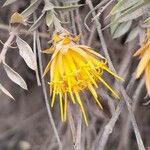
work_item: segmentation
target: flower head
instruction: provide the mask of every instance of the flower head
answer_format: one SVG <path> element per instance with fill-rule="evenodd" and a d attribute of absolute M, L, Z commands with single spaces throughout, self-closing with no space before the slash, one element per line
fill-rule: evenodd
<path fill-rule="evenodd" d="M 148 29 L 147 32 L 147 38 L 144 42 L 141 48 L 139 49 L 138 50 L 134 55 L 135 56 L 139 56 L 140 60 L 141 59 L 138 65 L 136 72 L 136 78 L 138 78 L 143 74 L 141 73 L 145 73 L 145 81 L 147 90 L 149 95 L 150 95 L 150 29 Z"/>
<path fill-rule="evenodd" d="M 67 101 L 69 96 L 70 98 L 75 105 L 76 101 L 80 106 L 86 123 L 87 125 L 88 123 L 85 111 L 82 102 L 80 95 L 80 92 L 85 90 L 83 89 L 89 89 L 99 107 L 102 109 L 102 106 L 98 99 L 97 92 L 96 94 L 95 88 L 98 88 L 98 83 L 102 83 L 105 86 L 112 92 L 115 97 L 119 98 L 118 94 L 103 80 L 102 76 L 104 71 L 121 80 L 123 80 L 122 79 L 110 70 L 107 66 L 107 61 L 103 56 L 98 53 L 94 51 L 89 47 L 84 45 L 78 45 L 77 43 L 79 40 L 79 36 L 75 36 L 70 33 L 66 31 L 65 32 L 59 33 L 55 33 L 52 38 L 52 45 L 48 50 L 47 48 L 46 53 L 53 53 L 53 54 L 50 61 L 47 66 L 44 72 L 44 76 L 50 69 L 50 92 L 52 96 L 51 105 L 51 107 L 53 107 L 55 100 L 55 99 L 57 95 L 59 96 L 61 116 L 62 121 L 66 121 L 66 115 Z"/>

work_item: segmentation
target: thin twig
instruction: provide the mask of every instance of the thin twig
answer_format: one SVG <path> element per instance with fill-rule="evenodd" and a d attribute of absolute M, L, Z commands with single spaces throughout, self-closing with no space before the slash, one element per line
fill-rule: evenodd
<path fill-rule="evenodd" d="M 77 35 L 76 27 L 75 22 L 74 15 L 74 11 L 69 12 L 71 13 L 71 21 L 72 29 L 74 34 Z"/>
<path fill-rule="evenodd" d="M 109 136 L 112 132 L 116 122 L 117 121 L 120 114 L 122 110 L 124 105 L 125 105 L 125 102 L 124 101 L 120 101 L 120 102 L 117 107 L 115 112 L 110 120 L 105 127 L 103 133 L 101 137 L 98 145 L 97 150 L 99 150 L 99 148 L 102 150 L 104 150 L 104 148 L 106 144 L 106 143 L 108 140 Z"/>
<path fill-rule="evenodd" d="M 88 39 L 87 45 L 90 46 L 91 46 L 91 45 L 93 41 L 92 41 L 94 36 L 96 32 L 95 25 L 92 25 L 92 27 L 89 38 Z"/>
<path fill-rule="evenodd" d="M 0 64 L 1 62 L 1 61 L 5 60 L 5 55 L 14 38 L 17 33 L 18 28 L 14 28 L 14 31 L 13 29 L 11 33 L 10 31 L 10 35 L 6 42 L 4 43 L 3 48 L 0 54 Z"/>
<path fill-rule="evenodd" d="M 103 5 L 109 1 L 110 0 L 104 0 L 102 1 L 94 8 L 89 11 L 84 20 L 84 24 L 88 31 L 89 30 L 90 32 L 90 30 L 86 22 L 87 22 L 88 17 L 92 14 L 91 13 Z"/>
<path fill-rule="evenodd" d="M 115 1 L 116 0 L 109 0 L 111 1 L 107 2 L 105 6 L 101 7 L 101 8 L 96 16 L 92 18 L 92 21 L 96 20 L 94 19 L 98 19 L 98 18 L 102 13 L 111 3 Z"/>
<path fill-rule="evenodd" d="M 76 139 L 76 131 L 74 122 L 72 114 L 71 109 L 69 102 L 67 104 L 68 109 L 67 113 L 68 111 L 68 118 L 71 131 L 73 139 L 73 145 L 75 145 Z"/>
<path fill-rule="evenodd" d="M 78 107 L 79 110 L 77 114 L 78 121 L 77 128 L 76 138 L 75 145 L 75 150 L 81 150 L 81 135 L 82 121 L 82 112 L 80 108 Z"/>
<path fill-rule="evenodd" d="M 131 101 L 131 100 L 127 94 L 126 95 L 125 89 L 121 87 L 121 91 L 124 99 L 128 108 L 128 110 L 130 115 L 130 119 L 134 130 L 137 142 L 139 150 L 145 150 L 145 148 L 140 134 L 137 123 L 136 122 L 135 116 L 134 116 L 131 105 L 130 105 L 129 101 Z"/>
<path fill-rule="evenodd" d="M 21 29 L 20 28 L 19 33 L 23 34 L 27 34 L 32 35 L 35 33 L 33 32 L 29 32 L 29 31 L 25 29 Z M 10 26 L 2 24 L 0 24 L 0 29 L 3 30 L 7 30 L 5 31 L 12 30 L 14 29 L 10 29 Z M 41 32 L 38 33 L 40 37 L 44 38 L 49 39 L 50 35 L 49 37 L 49 34 Z"/>
<path fill-rule="evenodd" d="M 36 57 L 37 60 L 36 44 L 36 31 L 37 33 L 36 29 L 33 33 L 33 50 Z M 37 85 L 40 86 L 41 86 L 40 77 L 39 76 L 39 72 L 38 67 L 35 71 L 36 75 Z M 36 17 L 35 13 L 33 14 L 34 22 L 36 21 Z"/>
<path fill-rule="evenodd" d="M 79 32 L 81 36 L 81 44 L 84 44 L 85 43 L 84 39 L 85 39 L 83 35 L 84 35 L 82 30 L 82 26 L 80 25 L 82 25 L 81 18 L 79 13 L 79 9 L 76 9 L 75 11 L 77 18 L 76 16 L 76 21 Z"/>
<path fill-rule="evenodd" d="M 130 117 L 129 115 L 123 124 L 124 124 L 123 130 L 124 128 L 123 132 L 120 142 L 119 147 L 118 145 L 118 150 L 122 149 L 121 145 L 122 146 L 128 146 L 127 142 L 129 139 L 130 124 Z M 139 100 L 139 98 L 138 98 L 140 94 L 141 89 L 144 85 L 145 81 L 145 79 L 143 78 L 138 85 L 136 90 L 135 91 L 133 96 L 134 102 L 132 106 L 132 110 L 135 111 L 136 108 Z"/>

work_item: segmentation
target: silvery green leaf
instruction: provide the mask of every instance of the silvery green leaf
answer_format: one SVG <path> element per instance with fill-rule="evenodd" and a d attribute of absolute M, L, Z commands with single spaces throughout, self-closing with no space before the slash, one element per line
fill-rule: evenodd
<path fill-rule="evenodd" d="M 54 6 L 49 0 L 45 0 L 45 4 L 43 10 L 44 11 L 46 11 L 53 10 Z"/>
<path fill-rule="evenodd" d="M 146 38 L 146 35 L 145 30 L 140 28 L 139 32 L 138 36 L 139 34 L 139 45 L 142 45 Z"/>
<path fill-rule="evenodd" d="M 134 27 L 136 28 L 132 29 L 127 38 L 126 42 L 132 41 L 134 39 L 138 36 L 139 32 L 139 27 Z"/>
<path fill-rule="evenodd" d="M 6 89 L 0 84 L 0 90 L 5 94 L 11 98 L 14 99 L 14 97 L 10 94 L 8 90 Z"/>
<path fill-rule="evenodd" d="M 141 16 L 146 13 L 147 13 L 147 12 L 150 8 L 150 4 L 146 4 L 146 5 L 134 7 L 127 11 L 122 14 L 117 21 L 118 22 L 123 22 L 135 19 Z"/>
<path fill-rule="evenodd" d="M 4 62 L 3 61 L 4 68 L 8 76 L 13 82 L 17 84 L 24 89 L 27 90 L 27 86 L 26 83 L 22 77 L 15 71 Z"/>
<path fill-rule="evenodd" d="M 113 35 L 116 29 L 119 25 L 121 23 L 115 23 L 113 24 L 114 23 L 110 24 L 110 27 L 111 35 Z M 115 15 L 111 17 L 111 20 L 116 20 L 118 17 L 119 19 L 120 13 L 119 13 L 115 14 Z"/>
<path fill-rule="evenodd" d="M 142 5 L 142 2 L 137 3 L 133 6 L 127 9 L 125 11 L 119 13 L 121 15 L 115 18 L 114 20 L 112 20 L 110 24 L 115 24 L 120 22 L 124 22 L 124 21 L 122 21 L 122 18 L 125 18 L 126 16 L 128 17 L 129 16 L 130 17 L 130 15 L 129 14 L 131 14 L 133 12 L 142 7 L 143 5 Z M 135 20 L 137 16 L 134 16 L 135 17 Z M 118 14 L 118 13 L 117 13 Z M 121 20 L 121 21 L 120 21 Z"/>
<path fill-rule="evenodd" d="M 20 55 L 24 60 L 28 66 L 29 67 L 33 70 L 36 70 L 37 68 L 37 64 L 35 55 L 32 50 L 30 46 L 22 39 L 18 36 L 17 35 L 16 42 L 19 49 L 19 53 Z"/>
<path fill-rule="evenodd" d="M 28 7 L 21 13 L 25 19 L 26 18 L 29 17 L 34 11 L 35 13 L 35 11 L 41 2 L 41 0 L 36 0 L 32 2 L 29 7 Z"/>
<path fill-rule="evenodd" d="M 47 11 L 46 16 L 46 24 L 48 27 L 53 23 L 53 19 L 54 17 L 52 12 L 51 11 Z"/>
<path fill-rule="evenodd" d="M 117 38 L 123 35 L 130 29 L 132 22 L 133 21 L 127 21 L 129 22 L 120 23 L 120 24 L 116 29 L 113 35 L 113 38 Z"/>
<path fill-rule="evenodd" d="M 3 3 L 3 7 L 7 6 L 17 1 L 18 0 L 6 0 L 4 4 Z"/>
<path fill-rule="evenodd" d="M 79 2 L 81 0 L 58 0 L 58 2 L 69 3 L 75 2 Z"/>
<path fill-rule="evenodd" d="M 81 5 L 77 5 L 63 6 L 54 6 L 54 9 L 58 11 L 66 10 L 70 10 L 75 9 L 79 7 L 86 5 L 84 4 L 79 4 Z"/>
<path fill-rule="evenodd" d="M 30 28 L 29 31 L 31 32 L 38 28 L 41 24 L 42 23 L 44 18 L 45 12 L 43 12 L 40 16 L 34 23 Z"/>
<path fill-rule="evenodd" d="M 120 0 L 113 8 L 111 12 L 109 13 L 112 15 L 113 15 L 124 10 L 126 10 L 126 9 L 131 7 L 137 3 L 142 1 L 142 3 L 145 1 L 142 0 Z"/>
<path fill-rule="evenodd" d="M 149 17 L 143 22 L 147 25 L 150 25 L 150 17 Z"/>
<path fill-rule="evenodd" d="M 54 14 L 54 25 L 57 32 L 59 32 L 63 30 L 63 28 L 60 23 L 60 21 Z"/>

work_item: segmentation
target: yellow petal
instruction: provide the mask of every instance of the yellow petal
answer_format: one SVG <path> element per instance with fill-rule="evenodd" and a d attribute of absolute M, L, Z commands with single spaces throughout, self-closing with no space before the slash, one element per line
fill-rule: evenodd
<path fill-rule="evenodd" d="M 86 114 L 81 100 L 78 92 L 75 92 L 76 97 L 81 108 L 81 110 L 83 114 L 84 119 L 87 126 L 88 126 L 88 123 Z"/>
<path fill-rule="evenodd" d="M 51 62 L 50 69 L 50 78 L 52 82 L 54 75 L 54 74 L 56 67 L 55 69 L 56 65 L 55 66 L 56 62 L 56 59 L 55 59 Z"/>
<path fill-rule="evenodd" d="M 72 72 L 70 64 L 69 65 L 67 61 L 64 57 L 63 61 L 64 63 L 64 68 L 67 82 L 69 90 L 69 92 L 72 102 L 75 103 L 75 100 L 72 91 L 73 93 L 72 89 L 73 91 L 72 87 L 74 83 L 75 82 L 77 82 L 72 78 L 70 77 L 72 76 L 70 76 Z"/>
<path fill-rule="evenodd" d="M 62 56 L 63 58 L 62 53 L 59 53 L 58 56 L 57 60 L 58 62 L 58 66 L 57 66 L 61 77 L 63 77 L 64 73 L 64 65 L 63 67 L 64 63 L 63 65 L 63 60 Z"/>
<path fill-rule="evenodd" d="M 65 94 L 64 98 L 65 96 L 64 101 L 65 99 L 64 106 L 64 121 L 66 121 L 67 115 L 67 93 L 65 93 Z"/>
<path fill-rule="evenodd" d="M 87 63 L 92 67 L 94 67 L 93 63 L 91 61 L 90 56 L 89 58 L 88 53 L 86 53 L 83 49 L 76 47 L 71 47 L 71 51 L 72 50 L 78 54 L 80 54 L 85 60 L 86 58 Z M 77 57 L 74 58 L 77 59 Z"/>
<path fill-rule="evenodd" d="M 79 70 L 80 67 L 85 65 L 86 62 L 87 64 L 87 59 L 78 53 L 76 53 L 76 52 L 71 50 L 72 58 L 75 63 L 75 64 Z"/>
<path fill-rule="evenodd" d="M 42 53 L 51 54 L 54 52 L 55 48 L 53 46 L 47 49 L 42 51 Z"/>
<path fill-rule="evenodd" d="M 88 84 L 88 87 L 95 99 L 95 100 L 100 108 L 103 110 L 103 108 L 101 104 L 97 98 L 97 94 L 94 88 L 91 84 Z"/>
<path fill-rule="evenodd" d="M 64 115 L 63 111 L 64 113 L 63 108 L 62 95 L 62 93 L 59 93 L 60 106 L 61 119 L 63 121 L 64 121 L 64 117 L 63 119 Z"/>
<path fill-rule="evenodd" d="M 75 72 L 77 69 L 74 61 L 72 57 L 71 51 L 68 51 L 67 55 L 65 55 L 65 58 L 72 71 Z"/>
<path fill-rule="evenodd" d="M 104 66 L 106 62 L 100 60 L 94 57 L 89 55 L 90 58 L 95 66 Z"/>
<path fill-rule="evenodd" d="M 68 81 L 69 93 L 72 101 L 75 105 L 75 100 L 73 95 L 72 88 L 71 80 L 68 76 Z"/>
<path fill-rule="evenodd" d="M 103 56 L 93 50 L 89 47 L 84 45 L 79 45 L 80 48 L 82 48 L 92 54 L 93 54 L 98 57 L 102 59 L 105 59 L 106 60 Z"/>
<path fill-rule="evenodd" d="M 56 48 L 51 58 L 51 61 L 55 58 L 60 50 L 58 47 L 57 50 Z"/>
<path fill-rule="evenodd" d="M 55 106 L 54 105 L 56 94 L 56 85 L 54 85 L 53 94 L 52 96 L 51 107 Z"/>
<path fill-rule="evenodd" d="M 118 79 L 124 82 L 124 79 L 119 76 L 113 72 L 109 69 L 108 68 L 107 66 L 102 66 L 102 69 L 106 70 L 106 71 Z"/>
<path fill-rule="evenodd" d="M 147 31 L 147 37 L 150 38 L 150 28 L 148 28 Z"/>
<path fill-rule="evenodd" d="M 104 81 L 100 76 L 99 79 L 111 92 L 112 92 L 116 98 L 120 99 L 120 98 L 116 92 Z"/>
<path fill-rule="evenodd" d="M 54 42 L 58 42 L 62 40 L 60 36 L 60 34 L 59 36 L 56 32 L 56 34 L 54 34 L 52 38 Z"/>
<path fill-rule="evenodd" d="M 70 43 L 71 41 L 70 37 L 65 37 L 63 40 L 62 44 L 65 45 Z"/>
<path fill-rule="evenodd" d="M 60 77 L 59 76 L 58 68 L 54 65 L 52 63 L 51 68 L 52 69 L 54 66 L 55 68 L 55 70 L 51 70 L 51 82 L 55 85 L 53 85 L 54 89 L 53 87 L 53 92 L 51 104 L 51 107 L 55 106 L 54 105 L 56 94 L 58 91 L 59 87 L 58 82 Z M 55 61 L 51 62 L 53 63 L 54 62 L 55 64 L 56 58 L 55 60 L 54 58 Z M 57 66 L 57 61 L 56 64 Z"/>
<path fill-rule="evenodd" d="M 73 40 L 74 42 L 78 42 L 80 39 L 80 35 L 78 35 L 74 37 Z"/>
<path fill-rule="evenodd" d="M 50 60 L 46 67 L 44 71 L 43 76 L 44 77 L 50 69 L 51 62 Z"/>
<path fill-rule="evenodd" d="M 138 68 L 137 66 L 136 78 L 139 78 L 143 72 L 146 66 L 150 59 L 150 47 L 144 54 L 142 58 L 139 63 Z"/>
<path fill-rule="evenodd" d="M 75 46 L 76 47 L 71 47 L 71 51 L 72 50 L 84 57 L 88 60 L 89 58 L 86 52 L 83 52 L 85 51 L 81 49 Z"/>
<path fill-rule="evenodd" d="M 91 81 L 95 86 L 95 87 L 99 87 L 98 86 L 96 82 L 93 78 L 91 74 L 89 73 L 87 69 L 84 69 L 85 72 L 89 77 Z"/>
<path fill-rule="evenodd" d="M 145 74 L 145 79 L 146 81 L 145 80 L 146 84 L 147 91 L 149 95 L 150 97 L 150 60 L 147 66 L 146 65 Z"/>
<path fill-rule="evenodd" d="M 52 94 L 52 89 L 53 91 L 52 84 L 48 83 L 49 84 L 50 94 L 51 96 Z"/>
<path fill-rule="evenodd" d="M 147 50 L 149 45 L 150 45 L 150 41 L 148 41 L 145 45 L 136 51 L 133 56 L 137 56 L 142 54 L 143 56 L 143 53 Z"/>

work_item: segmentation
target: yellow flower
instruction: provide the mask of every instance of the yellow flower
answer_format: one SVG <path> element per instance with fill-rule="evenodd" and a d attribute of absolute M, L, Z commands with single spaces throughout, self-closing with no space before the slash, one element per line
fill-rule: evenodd
<path fill-rule="evenodd" d="M 138 50 L 134 55 L 135 56 L 139 56 L 141 60 L 140 61 L 137 68 L 136 73 L 136 78 L 138 78 L 143 74 L 141 73 L 145 72 L 145 80 L 147 91 L 150 97 L 150 29 L 148 29 L 147 32 L 147 38 L 143 44 L 143 46 L 139 49 Z"/>
<path fill-rule="evenodd" d="M 69 96 L 70 98 L 75 105 L 76 101 L 80 106 L 83 114 L 86 125 L 88 125 L 88 123 L 85 111 L 82 102 L 80 95 L 81 94 L 79 93 L 84 91 L 84 89 L 89 89 L 99 107 L 102 109 L 102 106 L 98 99 L 97 92 L 96 94 L 95 88 L 98 88 L 98 82 L 102 83 L 104 85 L 112 92 L 115 97 L 119 98 L 118 94 L 103 80 L 102 76 L 104 71 L 105 71 L 110 74 L 119 79 L 122 80 L 122 78 L 121 78 L 111 71 L 107 66 L 107 60 L 102 56 L 101 55 L 94 51 L 89 47 L 84 45 L 78 45 L 77 43 L 79 40 L 79 36 L 75 36 L 70 33 L 66 31 L 63 32 L 54 34 L 52 40 L 52 46 L 44 52 L 49 53 L 53 53 L 53 54 L 50 61 L 45 69 L 44 74 L 45 75 L 50 69 L 50 94 L 52 95 L 51 106 L 52 108 L 54 105 L 54 103 L 57 95 L 59 97 L 61 116 L 62 121 L 66 121 L 67 101 Z"/>

